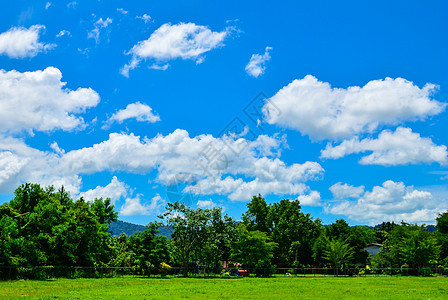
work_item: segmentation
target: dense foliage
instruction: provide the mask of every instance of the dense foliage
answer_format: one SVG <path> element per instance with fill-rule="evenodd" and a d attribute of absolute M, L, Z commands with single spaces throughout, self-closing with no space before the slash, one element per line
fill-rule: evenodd
<path fill-rule="evenodd" d="M 24 184 L 16 189 L 15 196 L 11 201 L 0 206 L 0 275 L 7 266 L 46 266 L 127 267 L 143 275 L 164 274 L 174 266 L 179 267 L 179 273 L 186 275 L 204 268 L 219 274 L 223 268 L 223 261 L 227 265 L 250 269 L 258 275 L 269 275 L 275 267 L 297 267 L 324 266 L 340 269 L 346 267 L 367 265 L 400 268 L 421 268 L 448 264 L 448 212 L 439 215 L 435 232 L 430 232 L 423 226 L 408 224 L 383 223 L 372 228 L 361 226 L 352 227 L 342 219 L 324 227 L 320 220 L 302 212 L 299 201 L 285 199 L 269 205 L 261 195 L 255 196 L 249 203 L 240 223 L 223 213 L 221 208 L 203 209 L 194 209 L 178 202 L 168 204 L 165 213 L 160 216 L 161 222 L 150 222 L 143 231 L 127 237 L 124 233 L 114 238 L 109 230 L 109 225 L 118 219 L 110 199 L 98 199 L 88 202 L 81 198 L 75 201 L 63 188 L 56 190 L 52 187 L 43 188 L 36 184 Z M 364 248 L 373 242 L 382 245 L 379 255 L 370 258 Z M 161 228 L 169 233 L 169 238 L 159 234 Z"/>

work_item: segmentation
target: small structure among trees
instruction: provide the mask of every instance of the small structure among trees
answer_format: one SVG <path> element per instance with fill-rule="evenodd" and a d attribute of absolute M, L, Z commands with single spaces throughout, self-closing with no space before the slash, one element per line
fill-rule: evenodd
<path fill-rule="evenodd" d="M 375 256 L 380 252 L 381 248 L 384 245 L 375 243 L 370 243 L 366 247 L 362 248 L 371 256 Z"/>

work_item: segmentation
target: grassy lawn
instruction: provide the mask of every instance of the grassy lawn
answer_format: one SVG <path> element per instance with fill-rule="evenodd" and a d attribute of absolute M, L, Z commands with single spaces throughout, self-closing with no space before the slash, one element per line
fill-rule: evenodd
<path fill-rule="evenodd" d="M 131 277 L 104 279 L 60 279 L 44 281 L 31 281 L 25 280 L 0 282 L 0 299 L 24 297 L 43 299 L 61 298 L 66 299 L 109 299 L 113 298 L 128 299 L 164 299 L 183 298 L 224 299 L 255 298 L 259 299 L 278 298 L 335 299 L 339 298 L 352 299 L 366 298 L 375 299 L 448 299 L 448 278 L 438 277 L 400 277 L 356 277 L 352 278 L 342 277 L 303 277 L 291 278 L 287 277 L 265 278 L 236 278 L 226 279 L 214 278 L 210 279 L 198 278 L 171 278 L 163 279 L 129 278 Z"/>

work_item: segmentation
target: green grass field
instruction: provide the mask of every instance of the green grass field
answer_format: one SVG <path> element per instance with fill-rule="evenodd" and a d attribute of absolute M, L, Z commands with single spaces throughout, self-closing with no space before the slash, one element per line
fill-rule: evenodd
<path fill-rule="evenodd" d="M 440 277 L 400 277 L 356 277 L 352 278 L 342 277 L 301 277 L 291 278 L 287 277 L 265 278 L 233 278 L 229 279 L 211 278 L 171 278 L 163 279 L 129 278 L 131 277 L 104 279 L 60 279 L 44 281 L 31 281 L 25 280 L 0 282 L 0 299 L 6 299 L 25 297 L 44 299 L 52 299 L 56 298 L 69 299 L 158 299 L 188 298 L 227 299 L 249 298 L 266 299 L 272 298 L 337 299 L 341 298 L 350 299 L 368 298 L 373 299 L 448 299 L 448 278 Z"/>

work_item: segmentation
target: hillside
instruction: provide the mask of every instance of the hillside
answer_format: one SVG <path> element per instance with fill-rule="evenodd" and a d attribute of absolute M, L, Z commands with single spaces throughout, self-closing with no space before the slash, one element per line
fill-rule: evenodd
<path fill-rule="evenodd" d="M 113 236 L 118 236 L 122 233 L 126 234 L 128 236 L 144 231 L 146 227 L 142 225 L 139 225 L 119 220 L 114 222 L 113 222 L 109 225 L 109 229 L 112 233 Z M 171 233 L 169 229 L 165 227 L 160 227 L 159 230 L 159 235 L 161 235 L 165 236 L 169 239 L 171 237 Z"/>

